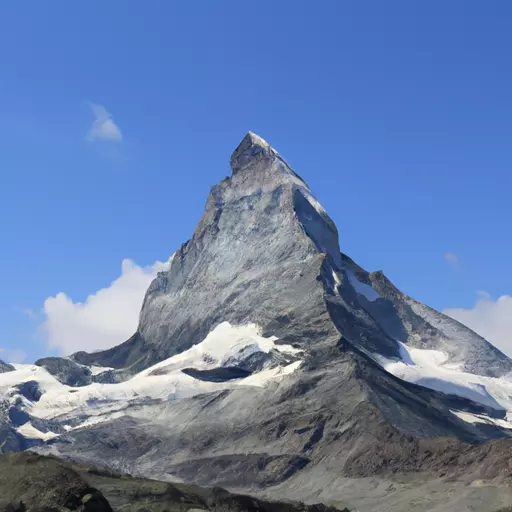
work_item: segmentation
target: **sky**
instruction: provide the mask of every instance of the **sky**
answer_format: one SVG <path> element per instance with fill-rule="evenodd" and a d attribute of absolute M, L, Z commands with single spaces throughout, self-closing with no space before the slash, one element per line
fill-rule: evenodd
<path fill-rule="evenodd" d="M 40 356 L 103 348 L 122 342 L 136 329 L 138 311 L 147 285 L 180 244 L 189 238 L 203 210 L 210 187 L 230 174 L 229 155 L 248 130 L 256 132 L 275 147 L 308 184 L 339 227 L 341 249 L 368 270 L 382 270 L 404 292 L 467 323 L 512 356 L 512 259 L 510 194 L 512 183 L 512 3 L 506 0 L 486 2 L 467 0 L 417 2 L 389 0 L 341 1 L 261 0 L 257 2 L 193 0 L 187 2 L 118 0 L 3 2 L 0 8 L 0 174 L 0 357 L 14 362 L 33 361 Z"/>

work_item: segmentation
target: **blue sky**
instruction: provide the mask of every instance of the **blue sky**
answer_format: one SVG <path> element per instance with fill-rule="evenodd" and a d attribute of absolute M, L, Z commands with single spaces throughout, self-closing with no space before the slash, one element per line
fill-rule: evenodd
<path fill-rule="evenodd" d="M 3 249 L 0 254 L 0 345 L 10 359 L 21 359 L 14 351 L 24 350 L 27 359 L 76 347 L 74 332 L 84 349 L 96 348 L 90 324 L 109 330 L 110 341 L 125 334 L 118 324 L 137 324 L 132 311 L 156 261 L 164 261 L 192 234 L 210 187 L 229 173 L 229 155 L 249 128 L 274 145 L 306 181 L 339 227 L 341 249 L 369 270 L 382 269 L 403 291 L 439 309 L 461 307 L 469 325 L 477 314 L 481 331 L 506 338 L 510 328 L 512 283 L 510 221 L 512 141 L 512 4 L 507 1 L 338 1 L 189 1 L 32 2 L 4 2 L 0 7 L 0 43 L 2 50 L 0 101 L 0 229 Z M 130 306 L 118 311 L 110 284 L 121 275 L 121 262 L 125 259 L 124 272 L 129 274 Z M 49 333 L 47 318 L 59 310 L 62 334 Z M 76 307 L 88 299 L 97 311 L 92 321 L 83 307 L 76 323 Z"/>

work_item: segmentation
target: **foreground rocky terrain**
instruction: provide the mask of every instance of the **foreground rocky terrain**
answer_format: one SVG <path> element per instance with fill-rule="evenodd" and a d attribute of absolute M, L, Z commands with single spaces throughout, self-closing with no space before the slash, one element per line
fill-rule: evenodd
<path fill-rule="evenodd" d="M 79 352 L 68 358 L 45 358 L 32 365 L 4 366 L 0 375 L 0 439 L 4 453 L 26 449 L 138 477 L 206 486 L 219 486 L 258 497 L 331 503 L 343 500 L 352 511 L 490 511 L 512 506 L 512 361 L 472 330 L 404 294 L 381 272 L 367 272 L 340 251 L 337 228 L 307 186 L 275 150 L 255 134 L 248 133 L 231 158 L 232 175 L 213 187 L 193 236 L 172 255 L 167 271 L 160 272 L 146 293 L 137 332 L 126 342 L 100 353 Z"/>
<path fill-rule="evenodd" d="M 192 486 L 165 483 L 152 480 L 137 479 L 81 465 L 68 463 L 49 457 L 43 457 L 35 454 L 21 453 L 0 456 L 0 510 L 21 512 L 50 511 L 58 512 L 73 511 L 93 512 L 132 511 L 143 512 L 181 512 L 185 511 L 194 512 L 204 511 L 235 512 L 249 511 L 262 512 L 350 512 L 345 509 L 324 506 L 320 504 L 308 506 L 300 503 L 267 501 L 230 493 L 221 488 L 207 489 Z"/>

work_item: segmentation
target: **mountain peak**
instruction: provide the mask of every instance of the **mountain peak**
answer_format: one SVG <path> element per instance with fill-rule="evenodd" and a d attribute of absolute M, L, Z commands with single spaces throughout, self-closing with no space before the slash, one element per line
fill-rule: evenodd
<path fill-rule="evenodd" d="M 235 174 L 245 167 L 252 167 L 262 160 L 271 160 L 276 156 L 276 151 L 262 138 L 253 132 L 249 131 L 242 140 L 231 156 L 231 166 L 233 174 Z"/>

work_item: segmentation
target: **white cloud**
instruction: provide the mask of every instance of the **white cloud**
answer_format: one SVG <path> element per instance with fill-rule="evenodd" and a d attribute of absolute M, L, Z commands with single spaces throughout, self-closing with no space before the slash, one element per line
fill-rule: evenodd
<path fill-rule="evenodd" d="M 41 327 L 49 348 L 57 349 L 65 355 L 81 350 L 90 351 L 109 348 L 125 341 L 136 331 L 140 310 L 146 290 L 158 271 L 164 270 L 169 265 L 158 261 L 149 267 L 141 267 L 128 259 L 122 261 L 122 274 L 107 287 L 95 292 L 88 296 L 84 303 L 75 302 L 63 292 L 59 293 L 54 297 L 47 298 L 44 303 L 44 312 L 47 318 Z"/>
<path fill-rule="evenodd" d="M 444 313 L 466 325 L 489 341 L 507 355 L 512 357 L 512 296 L 508 295 L 504 295 L 495 300 L 486 292 L 478 291 L 480 297 L 473 308 L 469 309 L 455 308 L 444 309 Z"/>
<path fill-rule="evenodd" d="M 450 264 L 454 266 L 456 266 L 460 263 L 458 255 L 452 252 L 445 252 L 444 255 L 444 259 Z"/>
<path fill-rule="evenodd" d="M 122 141 L 122 134 L 118 125 L 113 121 L 112 116 L 103 105 L 91 104 L 91 108 L 95 118 L 89 131 L 86 138 L 90 141 L 100 140 L 111 141 Z"/>

